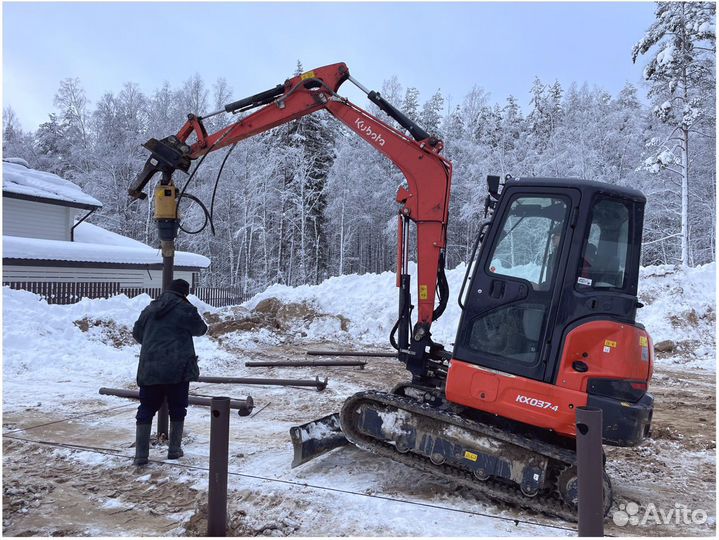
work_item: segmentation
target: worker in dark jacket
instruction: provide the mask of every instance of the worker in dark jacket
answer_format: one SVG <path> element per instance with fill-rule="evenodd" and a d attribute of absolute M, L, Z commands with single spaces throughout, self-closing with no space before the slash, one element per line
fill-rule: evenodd
<path fill-rule="evenodd" d="M 190 287 L 187 281 L 178 278 L 172 282 L 170 287 L 144 309 L 134 325 L 133 336 L 142 345 L 137 374 L 137 383 L 140 389 L 140 405 L 137 412 L 135 465 L 143 465 L 148 462 L 150 433 L 154 416 L 167 397 L 170 420 L 168 459 L 176 459 L 182 456 L 181 441 L 188 400 L 189 382 L 198 380 L 199 372 L 192 336 L 204 335 L 208 327 L 196 309 L 187 298 Z"/>

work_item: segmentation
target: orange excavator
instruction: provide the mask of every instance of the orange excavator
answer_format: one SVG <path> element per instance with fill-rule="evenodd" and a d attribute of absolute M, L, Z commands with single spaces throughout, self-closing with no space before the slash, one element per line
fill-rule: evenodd
<path fill-rule="evenodd" d="M 161 185 L 171 186 L 174 171 L 187 172 L 192 161 L 254 135 L 324 109 L 395 164 L 406 177 L 406 186 L 398 188 L 397 286 L 399 290 L 398 318 L 389 339 L 412 378 L 389 392 L 363 391 L 347 398 L 340 412 L 291 429 L 295 452 L 294 467 L 348 442 L 361 448 L 480 491 L 497 500 L 568 519 L 576 519 L 577 483 L 575 426 L 577 407 L 592 406 L 603 410 L 603 444 L 633 447 L 649 435 L 654 400 L 647 391 L 653 368 L 653 346 L 649 334 L 635 319 L 638 303 L 637 291 L 645 196 L 633 189 L 579 179 L 487 177 L 488 195 L 459 298 L 462 311 L 452 352 L 432 340 L 431 326 L 444 312 L 450 295 L 444 269 L 452 164 L 440 155 L 444 145 L 384 99 L 355 80 L 343 62 L 302 73 L 269 90 L 232 103 L 204 117 L 191 114 L 177 134 L 144 144 L 152 154 L 129 192 L 133 197 L 143 197 L 142 189 L 158 171 L 162 176 Z M 355 84 L 400 127 L 394 128 L 336 93 L 346 80 Z M 416 228 L 417 292 L 416 322 L 412 323 L 414 308 L 408 267 L 410 223 Z M 210 135 L 202 121 L 217 114 L 243 112 L 258 109 Z M 604 497 L 605 511 L 611 506 L 611 483 L 605 473 Z"/>

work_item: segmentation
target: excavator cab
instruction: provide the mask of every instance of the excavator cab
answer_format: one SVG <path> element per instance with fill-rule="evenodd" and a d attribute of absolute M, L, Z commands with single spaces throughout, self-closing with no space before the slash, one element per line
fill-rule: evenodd
<path fill-rule="evenodd" d="M 648 433 L 652 401 L 646 390 L 652 370 L 652 351 L 648 334 L 635 322 L 639 263 L 645 197 L 637 190 L 575 179 L 530 178 L 507 181 L 497 201 L 468 282 L 446 387 L 447 400 L 535 426 L 539 425 L 569 436 L 574 436 L 574 408 L 590 404 L 601 406 L 605 413 L 605 443 L 634 446 Z"/>

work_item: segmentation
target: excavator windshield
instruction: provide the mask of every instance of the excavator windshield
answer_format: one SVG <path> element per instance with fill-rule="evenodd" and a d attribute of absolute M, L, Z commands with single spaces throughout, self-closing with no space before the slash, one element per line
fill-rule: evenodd
<path fill-rule="evenodd" d="M 542 290 L 548 288 L 556 267 L 559 243 L 567 214 L 567 201 L 560 197 L 520 196 L 512 202 L 490 260 L 489 273 L 526 279 L 530 282 L 535 290 Z"/>

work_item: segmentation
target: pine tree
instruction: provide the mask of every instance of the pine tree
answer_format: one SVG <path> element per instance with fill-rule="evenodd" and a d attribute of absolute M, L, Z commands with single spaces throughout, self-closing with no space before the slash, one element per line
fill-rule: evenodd
<path fill-rule="evenodd" d="M 649 94 L 655 104 L 654 113 L 669 129 L 667 137 L 653 139 L 653 146 L 657 151 L 645 161 L 644 166 L 653 172 L 668 171 L 677 175 L 681 180 L 681 265 L 689 265 L 689 197 L 692 159 L 690 142 L 696 137 L 713 136 L 714 121 L 711 106 L 715 101 L 714 92 L 716 81 L 714 56 L 716 52 L 714 24 L 715 4 L 706 2 L 668 2 L 657 4 L 654 21 L 645 35 L 633 48 L 632 58 L 635 63 L 639 56 L 651 53 L 649 61 L 644 70 L 644 78 L 652 85 Z M 709 133 L 703 133 L 707 127 L 713 128 Z"/>
<path fill-rule="evenodd" d="M 444 99 L 439 89 L 432 96 L 431 98 L 424 103 L 420 116 L 420 123 L 425 130 L 432 135 L 442 137 L 441 131 L 440 129 L 444 104 Z"/>
<path fill-rule="evenodd" d="M 419 110 L 419 96 L 420 94 L 418 89 L 414 87 L 408 87 L 406 90 L 404 100 L 403 99 L 401 110 L 408 118 L 415 122 L 418 122 L 420 117 Z"/>
<path fill-rule="evenodd" d="M 68 139 L 65 132 L 65 127 L 59 123 L 57 117 L 54 113 L 50 113 L 48 121 L 40 124 L 35 135 L 35 148 L 38 155 L 37 165 L 39 169 L 54 173 L 62 176 L 69 170 L 70 164 L 68 159 L 71 151 Z"/>

